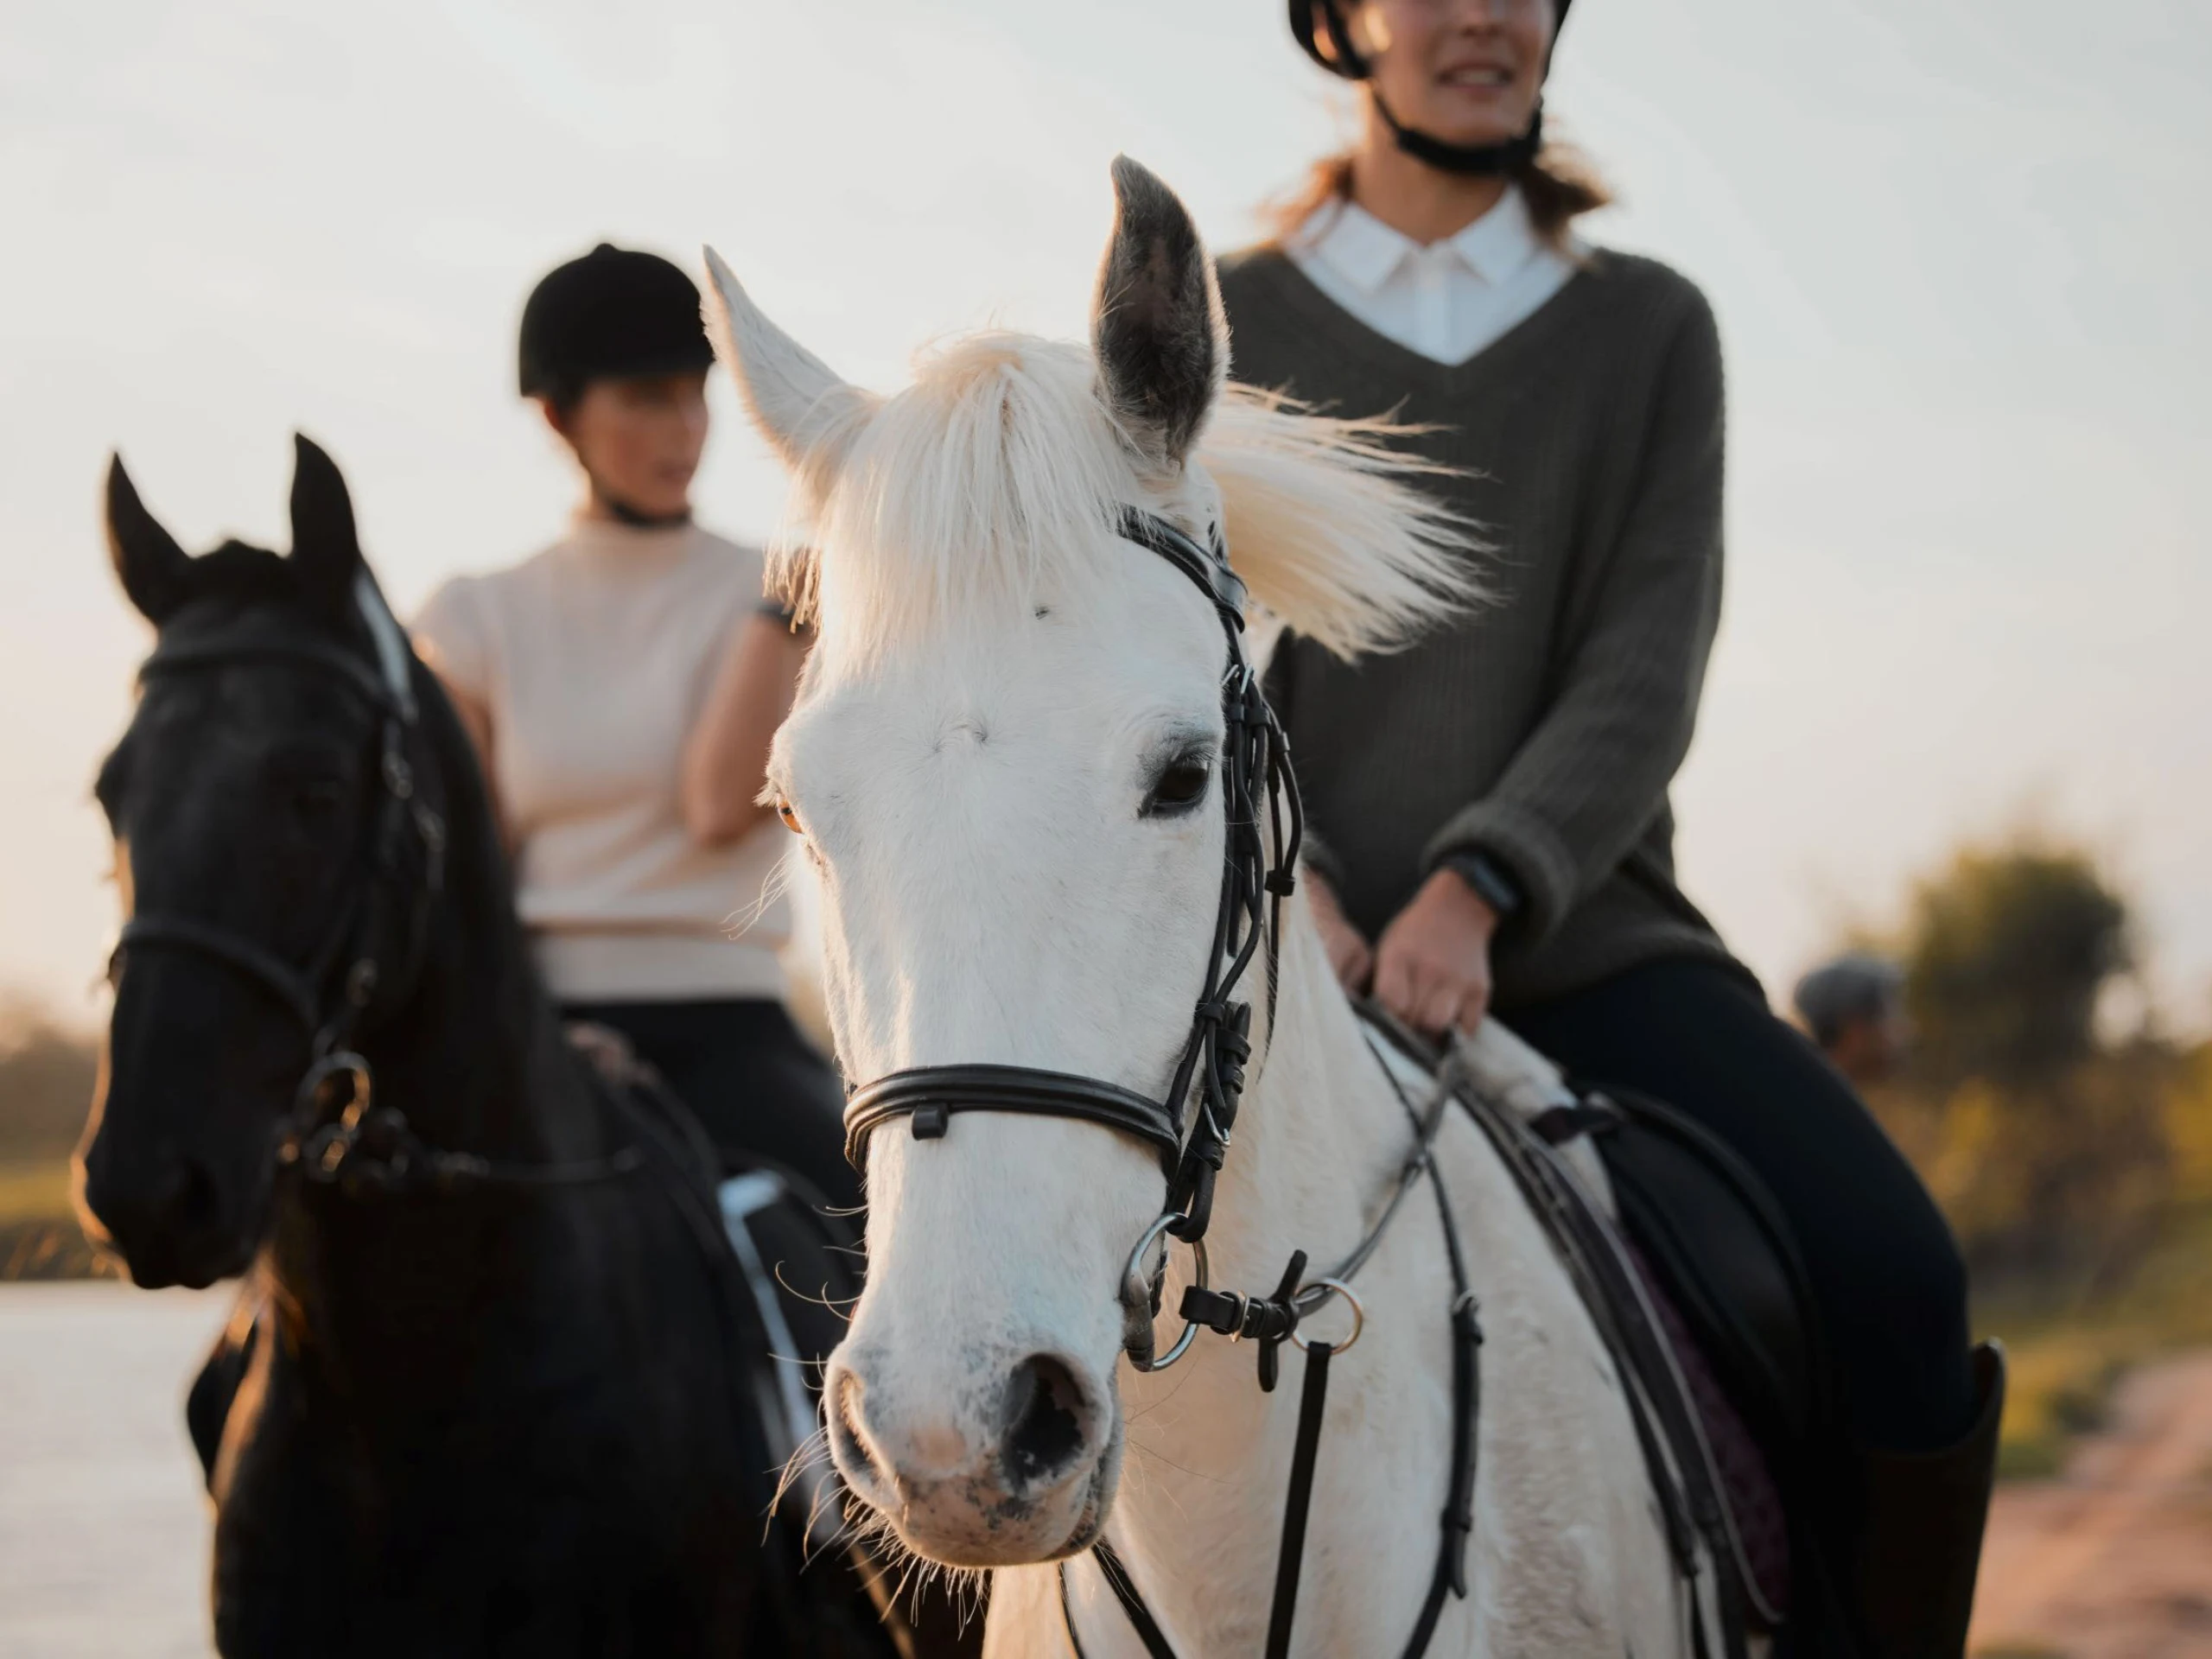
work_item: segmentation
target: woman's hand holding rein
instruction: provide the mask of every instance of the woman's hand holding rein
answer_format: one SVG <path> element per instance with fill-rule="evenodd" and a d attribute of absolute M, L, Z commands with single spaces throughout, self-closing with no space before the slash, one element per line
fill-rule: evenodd
<path fill-rule="evenodd" d="M 1304 873 L 1310 905 L 1336 976 L 1349 993 L 1370 990 L 1386 1010 L 1421 1032 L 1435 1036 L 1452 1028 L 1470 1034 L 1478 1027 L 1488 1008 L 1492 986 L 1490 947 L 1500 918 L 1455 870 L 1433 872 L 1372 948 L 1345 916 L 1332 887 L 1310 869 Z"/>

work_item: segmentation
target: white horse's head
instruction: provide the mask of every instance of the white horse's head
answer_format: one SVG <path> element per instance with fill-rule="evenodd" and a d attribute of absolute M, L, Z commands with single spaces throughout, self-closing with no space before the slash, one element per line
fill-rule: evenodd
<path fill-rule="evenodd" d="M 929 356 L 911 388 L 884 400 L 850 387 L 766 320 L 710 252 L 723 348 L 752 413 L 795 474 L 811 535 L 784 574 L 820 631 L 797 706 L 775 742 L 771 785 L 822 878 L 828 1004 L 845 1073 L 857 1082 L 915 1067 L 985 1062 L 1095 1077 L 1160 1100 L 1188 1038 L 1211 948 L 1224 851 L 1222 621 L 1183 573 L 1116 534 L 1124 506 L 1157 512 L 1203 542 L 1221 528 L 1258 605 L 1304 633 L 1347 654 L 1394 645 L 1463 591 L 1454 527 L 1411 488 L 1379 428 L 1301 416 L 1272 398 L 1224 385 L 1229 346 L 1210 261 L 1181 203 L 1126 158 L 1114 167 L 1119 214 L 1100 276 L 1090 348 L 995 333 L 958 340 Z M 896 1123 L 874 1134 L 868 1159 L 868 1287 L 827 1376 L 830 1446 L 843 1477 L 919 1553 L 975 1567 L 1047 1560 L 1088 1546 L 1104 1522 L 1120 1461 L 1121 1267 L 1162 1206 L 1163 1172 L 1152 1149 L 1107 1128 L 1051 1116 L 969 1112 L 926 1141 Z"/>

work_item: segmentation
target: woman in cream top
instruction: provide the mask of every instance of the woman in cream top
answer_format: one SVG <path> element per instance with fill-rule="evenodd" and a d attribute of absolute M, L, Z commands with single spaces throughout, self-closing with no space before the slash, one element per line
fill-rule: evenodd
<path fill-rule="evenodd" d="M 773 875 L 789 836 L 756 802 L 770 737 L 787 710 L 805 645 L 762 601 L 763 556 L 693 524 L 688 495 L 708 431 L 703 380 L 712 360 L 691 281 L 667 261 L 604 245 L 546 277 L 524 313 L 521 385 L 576 456 L 587 489 L 568 535 L 521 564 L 448 582 L 425 606 L 414 633 L 476 739 L 516 870 L 518 904 L 545 983 L 566 1015 L 618 1029 L 685 1100 L 731 1161 L 762 1154 L 796 1171 L 836 1204 L 857 1201 L 842 1154 L 838 1079 L 790 1020 L 779 955 L 790 925 Z"/>

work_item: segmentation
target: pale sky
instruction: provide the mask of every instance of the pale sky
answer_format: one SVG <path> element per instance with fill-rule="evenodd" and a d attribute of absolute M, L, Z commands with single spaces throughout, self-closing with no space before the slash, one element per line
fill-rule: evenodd
<path fill-rule="evenodd" d="M 349 475 L 370 553 L 404 613 L 448 573 L 512 562 L 557 534 L 575 491 L 561 455 L 512 391 L 512 329 L 534 277 L 601 238 L 658 249 L 690 265 L 712 240 L 772 314 L 851 378 L 888 387 L 927 337 L 990 321 L 1076 334 L 1111 209 L 1106 163 L 1126 149 L 1183 191 L 1217 248 L 1250 239 L 1254 209 L 1344 130 L 1346 102 L 1289 44 L 1276 0 L 386 0 L 341 8 L 253 0 L 108 0 L 0 10 L 0 980 L 86 1019 L 115 916 L 90 778 L 126 717 L 131 670 L 147 639 L 106 573 L 96 507 L 107 451 L 120 446 L 152 508 L 194 550 L 232 532 L 281 546 L 291 429 L 321 441 Z M 1891 916 L 1912 873 L 2030 811 L 2102 850 L 2139 901 L 2158 997 L 2182 1024 L 2212 1017 L 2212 9 L 2196 0 L 1580 0 L 1562 39 L 1549 109 L 1599 160 L 1625 205 L 1587 223 L 1592 238 L 1663 257 L 1704 285 L 1720 317 L 1731 385 L 1729 600 L 1696 746 L 1677 789 L 1684 884 L 1777 995 L 1846 922 Z M 776 521 L 782 483 L 719 383 L 700 514 L 713 527 L 757 536 Z"/>

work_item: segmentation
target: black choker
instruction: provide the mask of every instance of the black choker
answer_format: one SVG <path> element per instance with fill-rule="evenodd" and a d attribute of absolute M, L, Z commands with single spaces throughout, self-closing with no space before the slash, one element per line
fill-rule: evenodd
<path fill-rule="evenodd" d="M 614 521 L 627 527 L 645 530 L 659 530 L 682 527 L 690 523 L 693 515 L 689 506 L 671 514 L 649 514 L 637 510 L 605 492 L 596 492 L 598 500 Z"/>

